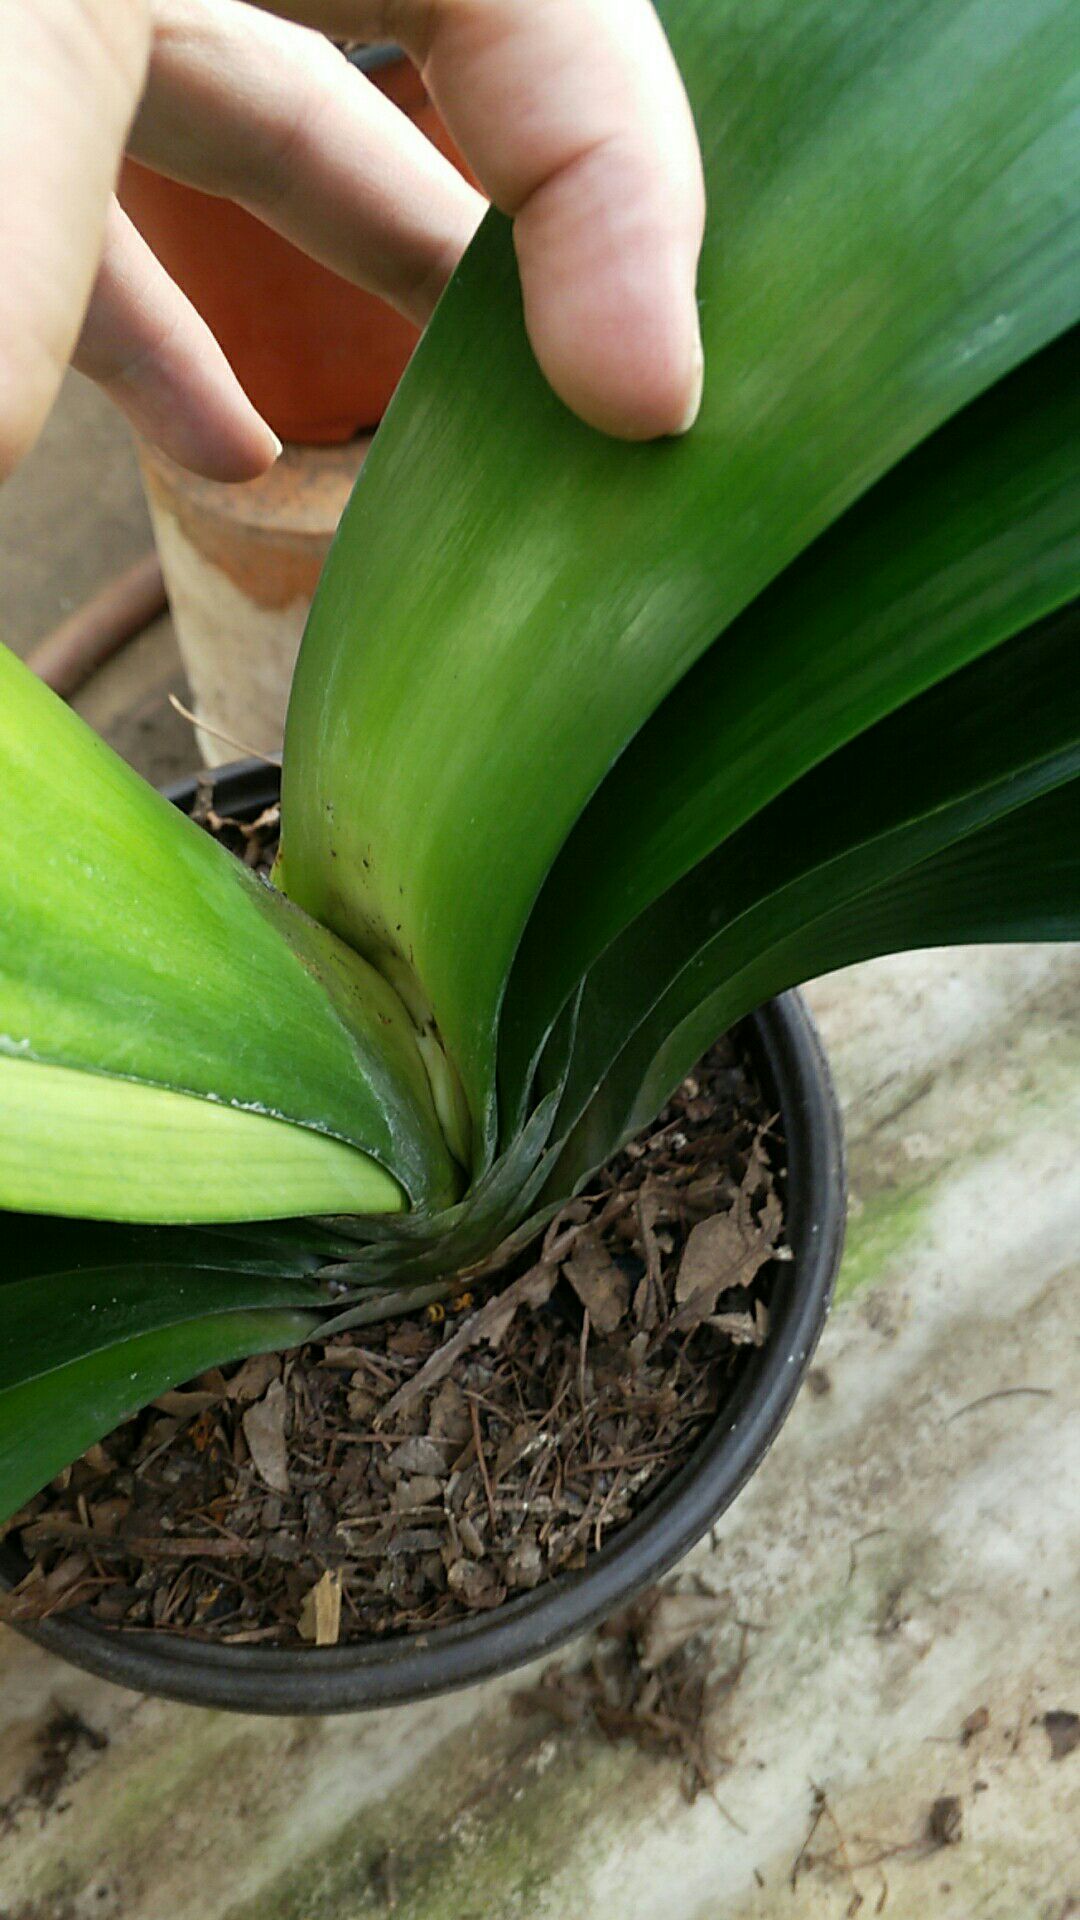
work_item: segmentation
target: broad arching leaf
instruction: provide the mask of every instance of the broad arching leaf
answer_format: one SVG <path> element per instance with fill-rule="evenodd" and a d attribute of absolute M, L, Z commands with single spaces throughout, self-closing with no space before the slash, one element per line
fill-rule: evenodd
<path fill-rule="evenodd" d="M 139 1219 L 244 1219 L 332 1209 L 386 1211 L 411 1202 L 438 1206 L 454 1196 L 455 1177 L 410 1021 L 392 989 L 374 970 L 260 881 L 150 788 L 9 652 L 0 647 L 0 785 L 6 810 L 0 880 L 0 1206 Z"/>
<path fill-rule="evenodd" d="M 734 622 L 655 712 L 584 811 L 536 903 L 511 976 L 500 1037 L 501 1125 L 511 1130 L 529 1088 L 535 1053 L 561 1003 L 616 936 L 765 805 L 844 742 L 1075 593 L 1080 575 L 1080 384 L 1073 377 L 1080 340 L 1072 334 L 1044 351 L 945 425 L 857 503 Z M 794 845 L 814 844 L 833 822 L 823 795 L 820 813 L 808 806 L 793 813 Z M 609 1016 L 617 1027 L 621 1014 L 620 976 L 639 977 L 629 952 L 601 975 L 613 979 Z M 603 993 L 594 980 L 585 1025 L 602 1015 Z"/>
<path fill-rule="evenodd" d="M 492 215 L 452 283 L 374 445 L 331 555 L 303 645 L 286 738 L 282 881 L 292 896 L 381 965 L 434 1021 L 464 1084 L 479 1140 L 492 1141 L 497 1019 L 510 965 L 540 885 L 583 805 L 650 713 L 734 617 L 845 508 L 940 423 L 1065 328 L 1076 312 L 1075 217 L 1062 190 L 1072 144 L 1074 21 L 1065 0 L 762 0 L 669 0 L 660 10 L 690 90 L 703 145 L 712 210 L 699 284 L 708 373 L 701 421 L 683 441 L 633 447 L 608 442 L 573 419 L 543 383 L 524 334 L 509 225 Z"/>

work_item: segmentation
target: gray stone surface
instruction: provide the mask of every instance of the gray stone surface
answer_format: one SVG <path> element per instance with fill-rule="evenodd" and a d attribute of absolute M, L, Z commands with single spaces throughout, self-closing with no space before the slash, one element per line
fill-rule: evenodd
<path fill-rule="evenodd" d="M 148 551 L 153 541 L 130 434 L 120 415 L 88 381 L 70 373 L 51 417 L 34 451 L 0 491 L 0 640 L 21 655 L 101 586 Z M 145 776 L 162 782 L 192 770 L 198 760 L 189 726 L 168 706 L 169 691 L 186 700 L 186 687 L 170 619 L 166 615 L 104 668 L 72 704 Z"/>
<path fill-rule="evenodd" d="M 58 404 L 33 451 L 0 492 L 0 569 L 4 586 L 0 617 L 0 640 L 21 654 L 108 578 L 137 559 L 150 545 L 149 517 L 143 501 L 129 432 L 120 415 L 88 381 L 69 373 Z"/>
<path fill-rule="evenodd" d="M 1076 1571 L 1080 1548 L 1080 1343 L 1076 1342 L 1080 1187 L 1080 951 L 1029 947 L 906 956 L 850 971 L 812 990 L 847 1109 L 852 1179 L 851 1241 L 838 1304 L 819 1350 L 817 1392 L 806 1392 L 759 1474 L 690 1564 L 716 1598 L 721 1653 L 734 1653 L 743 1621 L 751 1623 L 749 1662 L 739 1686 L 716 1707 L 713 1733 L 729 1762 L 714 1799 L 685 1804 L 674 1767 L 515 1712 L 511 1680 L 409 1711 L 310 1723 L 234 1718 L 127 1696 L 0 1633 L 0 1801 L 20 1790 L 51 1714 L 73 1708 L 110 1741 L 98 1752 L 81 1747 L 56 1805 L 0 1823 L 0 1912 L 24 1920 L 383 1920 L 840 1920 L 881 1912 L 891 1920 L 1067 1920 L 1079 1895 L 1080 1751 L 1053 1762 L 1042 1715 L 1080 1708 L 1076 1667 Z M 936 1799 L 961 1800 L 962 1839 L 935 1847 L 926 1824 Z M 792 1889 L 791 1876 L 810 1829 L 815 1788 L 828 1803 Z M 986 1728 L 964 1745 L 963 1723 L 983 1707 Z"/>

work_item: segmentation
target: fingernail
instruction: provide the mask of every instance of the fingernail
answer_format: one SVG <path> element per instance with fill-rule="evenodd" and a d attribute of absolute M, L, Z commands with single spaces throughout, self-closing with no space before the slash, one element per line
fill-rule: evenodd
<path fill-rule="evenodd" d="M 693 379 L 691 395 L 685 415 L 679 429 L 679 433 L 685 433 L 694 425 L 698 417 L 702 402 L 704 382 L 704 351 L 699 328 L 697 329 L 693 361 Z"/>
<path fill-rule="evenodd" d="M 280 458 L 284 450 L 283 442 L 273 430 L 268 428 L 275 451 L 274 456 L 275 460 Z"/>

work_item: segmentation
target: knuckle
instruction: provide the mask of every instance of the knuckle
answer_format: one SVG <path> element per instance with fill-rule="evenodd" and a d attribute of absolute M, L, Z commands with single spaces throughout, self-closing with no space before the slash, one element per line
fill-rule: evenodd
<path fill-rule="evenodd" d="M 445 13 L 445 6 L 440 4 L 440 0 L 382 0 L 378 13 L 378 31 L 408 48 L 421 66 L 427 58 L 436 34 L 440 13 Z"/>
<path fill-rule="evenodd" d="M 267 113 L 258 130 L 260 137 L 237 154 L 238 190 L 264 210 L 276 207 L 287 199 L 295 183 L 298 164 L 310 140 L 317 139 L 325 120 L 329 96 L 337 92 L 349 71 L 337 49 L 320 35 L 312 33 L 301 57 L 294 61 L 290 89 L 283 90 L 273 111 Z"/>

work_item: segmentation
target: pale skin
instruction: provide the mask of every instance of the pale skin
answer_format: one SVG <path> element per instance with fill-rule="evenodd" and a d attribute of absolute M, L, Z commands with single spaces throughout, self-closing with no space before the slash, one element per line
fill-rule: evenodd
<path fill-rule="evenodd" d="M 529 335 L 543 371 L 563 401 L 596 429 L 631 440 L 684 432 L 698 412 L 703 371 L 694 286 L 705 212 L 700 160 L 686 97 L 649 0 L 270 0 L 264 9 L 240 0 L 0 0 L 0 480 L 34 445 L 69 362 L 98 382 L 142 433 L 194 472 L 233 482 L 259 476 L 278 456 L 278 441 L 247 399 L 208 329 L 120 210 L 113 192 L 123 151 L 171 176 L 239 201 L 311 254 L 424 324 L 490 199 L 512 217 Z M 399 41 L 410 52 L 484 192 L 479 195 L 313 27 L 343 39 Z"/>

